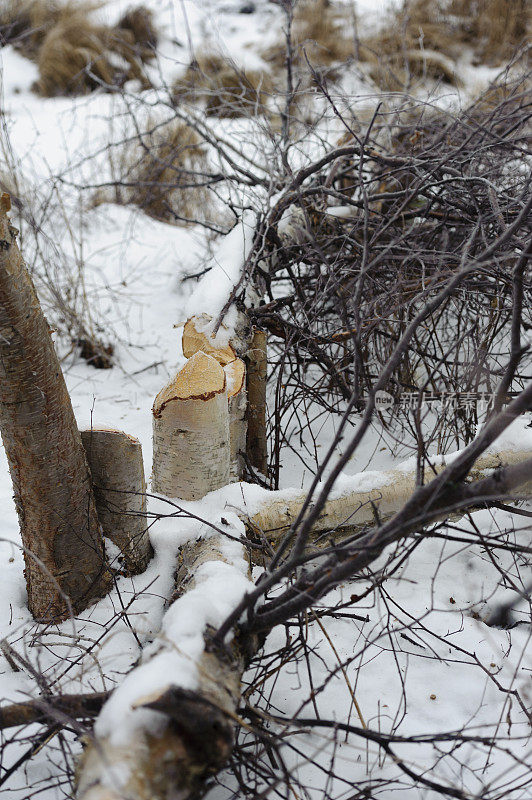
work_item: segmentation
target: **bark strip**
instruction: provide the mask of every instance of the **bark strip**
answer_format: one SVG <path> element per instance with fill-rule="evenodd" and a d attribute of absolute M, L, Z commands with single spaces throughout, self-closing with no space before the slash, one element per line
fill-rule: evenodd
<path fill-rule="evenodd" d="M 238 481 L 242 478 L 244 464 L 243 455 L 246 449 L 247 421 L 246 417 L 247 403 L 247 396 L 245 384 L 246 371 L 244 362 L 240 359 L 236 359 L 223 367 L 226 375 L 228 390 L 228 402 L 230 433 L 230 481 Z"/>
<path fill-rule="evenodd" d="M 144 572 L 152 555 L 152 551 L 146 521 L 146 487 L 141 444 L 137 439 L 121 431 L 101 428 L 96 429 L 92 428 L 81 432 L 82 443 L 85 449 L 92 477 L 97 513 L 103 532 L 121 551 L 126 574 L 132 575 Z"/>
<path fill-rule="evenodd" d="M 25 554 L 25 572 L 30 612 L 38 619 L 64 618 L 68 613 L 67 596 L 75 613 L 84 610 L 91 599 L 103 595 L 110 584 L 110 574 L 107 570 L 88 466 L 69 396 L 48 327 L 31 280 L 16 243 L 16 230 L 10 224 L 4 205 L 0 210 L 0 427 L 9 465 Z"/>

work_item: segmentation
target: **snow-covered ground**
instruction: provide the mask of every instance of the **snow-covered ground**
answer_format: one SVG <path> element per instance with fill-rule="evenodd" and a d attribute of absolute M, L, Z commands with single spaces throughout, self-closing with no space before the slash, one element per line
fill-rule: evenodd
<path fill-rule="evenodd" d="M 482 619 L 509 593 L 509 580 L 523 580 L 521 558 L 507 551 L 492 563 L 484 547 L 460 541 L 476 526 L 485 537 L 509 531 L 522 545 L 532 540 L 526 518 L 497 510 L 475 512 L 470 522 L 456 523 L 454 542 L 431 537 L 418 542 L 407 560 L 381 587 L 332 618 L 309 619 L 306 659 L 280 666 L 287 630 L 276 629 L 265 644 L 268 654 L 280 650 L 278 670 L 266 676 L 247 701 L 260 707 L 266 697 L 279 716 L 320 717 L 360 726 L 353 696 L 369 729 L 410 737 L 456 731 L 466 735 L 499 738 L 493 749 L 470 740 L 456 753 L 443 758 L 457 743 L 394 744 L 394 751 L 406 764 L 436 782 L 464 787 L 468 797 L 482 797 L 487 785 L 496 797 L 526 798 L 518 789 L 531 759 L 530 728 L 522 707 L 532 702 L 532 656 L 530 619 L 516 611 L 517 626 L 508 631 L 486 626 Z M 151 464 L 151 408 L 154 396 L 183 363 L 179 326 L 193 311 L 221 308 L 234 281 L 252 228 L 252 215 L 233 231 L 229 243 L 198 226 L 172 226 L 149 218 L 133 206 L 105 204 L 90 208 L 90 191 L 79 193 L 77 187 L 103 183 L 109 176 L 108 140 L 117 142 L 132 126 L 125 100 L 105 93 L 79 98 L 42 99 L 30 92 L 37 68 L 8 46 L 0 51 L 4 117 L 26 202 L 38 204 L 56 186 L 54 216 L 45 223 L 61 250 L 82 266 L 85 294 L 92 319 L 115 344 L 115 367 L 97 371 L 70 352 L 64 340 L 57 342 L 79 427 L 106 425 L 127 431 L 141 440 L 148 476 Z M 149 500 L 155 556 L 144 575 L 118 579 L 112 592 L 77 619 L 43 632 L 32 620 L 26 606 L 22 553 L 7 464 L 0 449 L 0 496 L 3 524 L 0 535 L 0 637 L 25 659 L 23 664 L 0 656 L 0 702 L 16 702 L 39 693 L 35 672 L 41 673 L 52 692 L 97 691 L 116 688 L 139 657 L 141 646 L 151 641 L 160 628 L 166 599 L 170 596 L 178 546 L 199 535 L 202 525 L 163 500 Z M 273 3 L 257 0 L 255 14 L 239 14 L 243 0 L 149 0 L 164 33 L 153 80 L 170 83 L 189 62 L 192 48 L 216 48 L 247 68 L 261 66 L 256 47 L 281 35 L 281 12 Z M 376 745 L 325 728 L 287 739 L 282 751 L 286 765 L 311 797 L 433 798 L 437 793 L 413 781 Z M 1 786 L 2 796 L 24 800 L 37 792 L 45 800 L 69 796 L 61 744 L 57 736 Z M 214 524 L 244 498 L 233 486 L 195 503 L 179 505 Z M 246 122 L 221 120 L 217 129 L 266 169 L 269 159 Z M 364 442 L 348 471 L 389 468 L 395 461 L 375 430 Z M 282 475 L 282 487 L 299 487 L 309 480 L 296 457 L 287 454 Z M 375 24 L 389 4 L 386 0 L 357 0 L 357 13 L 368 25 Z M 366 579 L 338 588 L 325 604 L 347 603 L 352 595 L 364 595 Z M 515 424 L 508 441 L 532 447 L 532 430 L 525 419 Z M 25 742 L 2 747 L 0 777 L 20 756 Z M 239 789 L 229 771 L 212 791 L 212 798 L 223 800 Z M 494 76 L 492 69 L 468 67 L 472 93 Z M 115 0 L 98 13 L 113 21 L 129 3 Z M 216 267 L 202 284 L 182 278 L 202 271 L 208 262 Z M 212 592 L 220 591 L 217 574 L 200 600 L 217 605 Z M 248 199 L 256 207 L 267 198 L 258 190 Z M 330 438 L 332 422 L 321 433 L 322 444 Z M 197 642 L 181 656 L 195 659 Z M 325 771 L 333 761 L 336 777 L 331 782 Z M 244 678 L 251 684 L 259 667 L 254 666 Z M 219 619 L 207 609 L 202 622 Z M 77 752 L 81 747 L 70 734 L 69 743 Z M 344 617 L 346 610 L 367 620 Z M 177 641 L 191 643 L 181 630 Z"/>

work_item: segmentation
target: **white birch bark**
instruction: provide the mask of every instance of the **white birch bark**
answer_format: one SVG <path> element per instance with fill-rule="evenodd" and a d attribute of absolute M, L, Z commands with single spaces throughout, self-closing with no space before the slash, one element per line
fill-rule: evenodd
<path fill-rule="evenodd" d="M 172 652 L 180 653 L 181 641 L 171 641 L 164 629 L 150 648 L 152 658 L 146 659 L 128 676 L 131 685 L 136 685 L 135 676 L 147 668 L 161 681 L 150 694 L 139 697 L 129 704 L 131 734 L 126 743 L 117 743 L 112 736 L 99 734 L 97 722 L 95 738 L 88 743 L 78 766 L 76 800 L 185 800 L 196 795 L 209 775 L 221 769 L 230 756 L 234 738 L 234 717 L 240 697 L 240 681 L 244 663 L 242 655 L 229 645 L 221 652 L 203 650 L 195 665 L 196 685 L 192 691 L 179 688 L 180 675 L 169 673 L 168 665 Z M 235 582 L 249 576 L 249 569 L 241 557 L 234 559 L 228 556 L 222 537 L 216 537 L 189 543 L 183 548 L 176 578 L 175 605 L 169 608 L 167 616 L 177 609 L 181 596 L 186 595 L 188 604 L 192 601 L 196 584 L 195 576 L 199 567 L 214 569 L 217 562 L 224 562 L 233 572 Z M 109 716 L 120 715 L 121 706 L 116 700 Z"/>
<path fill-rule="evenodd" d="M 137 439 L 121 431 L 102 428 L 81 431 L 81 437 L 91 472 L 97 512 L 104 533 L 121 551 L 124 561 L 126 574 L 138 574 L 145 570 L 152 554 L 146 521 L 146 487 L 141 444 Z"/>
<path fill-rule="evenodd" d="M 313 527 L 314 533 L 337 530 L 345 535 L 351 529 L 389 518 L 400 510 L 416 489 L 416 472 L 396 469 L 375 475 L 376 487 L 368 490 L 348 490 L 341 493 L 333 489 L 332 496 L 324 506 L 323 512 Z M 273 542 L 286 534 L 297 517 L 306 498 L 305 490 L 288 497 L 286 492 L 272 492 L 257 511 L 247 516 L 239 511 L 239 515 L 251 530 L 264 535 Z M 468 477 L 468 482 L 482 478 L 485 470 L 492 470 L 502 466 L 518 464 L 531 457 L 531 450 L 508 450 L 495 453 L 485 454 L 477 460 Z M 426 484 L 446 467 L 445 457 L 435 457 L 434 471 L 427 466 L 425 480 Z M 532 491 L 532 475 L 530 481 L 521 488 L 524 493 Z M 358 476 L 352 476 L 355 483 Z M 364 479 L 364 472 L 359 477 Z"/>
<path fill-rule="evenodd" d="M 230 444 L 228 404 L 225 374 L 222 366 L 212 357 L 200 351 L 190 358 L 183 368 L 176 376 L 156 397 L 153 408 L 153 461 L 152 490 L 170 497 L 196 501 L 209 492 L 228 484 L 230 471 Z"/>

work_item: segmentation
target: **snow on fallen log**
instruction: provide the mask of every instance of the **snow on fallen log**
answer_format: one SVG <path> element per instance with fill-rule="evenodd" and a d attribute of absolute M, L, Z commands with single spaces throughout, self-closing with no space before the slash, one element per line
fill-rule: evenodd
<path fill-rule="evenodd" d="M 230 472 L 230 448 L 229 415 L 226 380 L 223 368 L 216 359 L 200 351 L 191 357 L 170 383 L 159 392 L 153 406 L 153 463 L 152 486 L 153 491 L 175 498 L 196 500 L 213 490 L 229 484 Z"/>
<path fill-rule="evenodd" d="M 383 472 L 367 471 L 350 476 L 345 475 L 337 481 L 321 514 L 313 528 L 314 533 L 319 534 L 328 531 L 346 534 L 356 528 L 389 518 L 399 510 L 414 492 L 416 485 L 415 459 L 409 459 L 395 469 Z M 297 517 L 306 498 L 305 490 L 288 489 L 271 491 L 249 484 L 239 484 L 233 491 L 225 491 L 225 500 L 246 524 L 251 535 L 262 535 L 274 542 L 287 533 Z M 469 476 L 468 481 L 478 480 L 501 466 L 521 463 L 532 456 L 532 441 L 526 442 L 526 436 L 522 444 L 486 453 L 476 462 Z M 459 453 L 454 453 L 446 456 L 434 456 L 432 467 L 426 466 L 425 484 L 442 471 Z M 521 488 L 522 493 L 532 492 L 532 475 L 530 481 Z"/>
<path fill-rule="evenodd" d="M 207 777 L 223 767 L 230 755 L 234 737 L 233 722 L 240 696 L 240 681 L 246 658 L 227 638 L 222 650 L 216 649 L 210 635 L 253 587 L 249 577 L 249 565 L 239 539 L 245 531 L 245 524 L 259 528 L 273 538 L 286 532 L 300 508 L 305 493 L 294 489 L 271 492 L 257 486 L 242 483 L 226 486 L 193 503 L 183 503 L 196 517 L 219 520 L 216 531 L 205 524 L 181 547 L 172 602 L 163 619 L 162 628 L 156 639 L 144 651 L 140 665 L 132 670 L 104 706 L 78 768 L 76 800 L 186 800 L 196 795 Z M 410 459 L 393 470 L 344 476 L 335 487 L 315 530 L 342 529 L 374 522 L 375 512 L 383 519 L 400 509 L 415 487 L 415 459 Z M 532 440 L 520 422 L 513 426 L 514 439 L 510 436 L 479 458 L 468 479 L 477 480 L 502 466 L 520 463 L 532 456 Z M 434 458 L 434 472 L 439 472 L 459 454 Z M 532 475 L 519 491 L 532 492 Z M 222 527 L 231 538 L 219 534 Z"/>
<path fill-rule="evenodd" d="M 146 521 L 146 488 L 141 444 L 139 440 L 121 431 L 105 428 L 93 428 L 81 431 L 81 438 L 91 473 L 97 513 L 104 535 L 118 547 L 123 557 L 125 570 L 129 575 L 138 574 L 144 571 L 152 555 Z"/>
<path fill-rule="evenodd" d="M 217 628 L 246 592 L 254 587 L 249 578 L 249 565 L 240 542 L 216 533 L 206 525 L 200 531 L 201 539 L 183 546 L 178 567 L 175 593 L 177 597 L 164 616 L 161 633 L 144 651 L 140 665 L 131 671 L 105 705 L 95 725 L 94 737 L 87 746 L 78 766 L 76 799 L 81 800 L 166 800 L 171 797 L 183 800 L 194 795 L 208 775 L 220 769 L 230 756 L 234 734 L 233 716 L 240 698 L 240 679 L 244 664 L 242 657 L 227 641 L 222 653 L 209 648 L 209 630 Z M 244 526 L 235 515 L 227 513 L 223 519 L 229 535 L 238 538 L 244 533 Z"/>

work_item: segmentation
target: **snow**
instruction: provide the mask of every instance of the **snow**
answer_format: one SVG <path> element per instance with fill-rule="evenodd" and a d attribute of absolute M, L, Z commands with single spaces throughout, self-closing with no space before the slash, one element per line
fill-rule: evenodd
<path fill-rule="evenodd" d="M 207 322 L 198 329 L 211 338 L 216 322 L 232 291 L 238 282 L 253 242 L 256 218 L 251 212 L 243 212 L 242 217 L 229 234 L 222 238 L 211 260 L 205 267 L 210 270 L 199 282 L 188 301 L 186 308 L 186 317 L 203 316 Z M 233 305 L 224 319 L 224 324 L 217 332 L 216 337 L 212 338 L 213 345 L 224 347 L 234 335 L 238 319 L 237 308 Z"/>
<path fill-rule="evenodd" d="M 256 208 L 267 198 L 265 189 L 250 190 L 249 205 L 227 236 L 214 236 L 197 226 L 175 227 L 150 219 L 132 206 L 90 205 L 91 190 L 78 195 L 76 184 L 93 186 L 110 178 L 109 140 L 117 143 L 132 132 L 124 100 L 105 94 L 47 100 L 31 94 L 37 67 L 8 46 L 0 51 L 4 119 L 14 150 L 23 197 L 40 215 L 53 194 L 53 212 L 45 221 L 46 231 L 76 265 L 82 263 L 86 300 L 95 327 L 111 332 L 116 351 L 114 369 L 98 371 L 83 363 L 58 336 L 56 340 L 79 427 L 105 426 L 124 430 L 141 440 L 147 474 L 151 463 L 151 407 L 154 397 L 183 364 L 177 325 L 193 315 L 205 315 L 203 329 L 210 334 L 232 289 L 237 285 L 254 236 Z M 273 493 L 252 484 L 234 484 L 193 503 L 165 498 L 149 498 L 150 534 L 155 554 L 145 573 L 134 578 L 118 577 L 112 591 L 78 618 L 48 629 L 34 623 L 27 609 L 20 537 L 4 450 L 0 452 L 0 504 L 3 520 L 0 542 L 0 636 L 31 665 L 16 669 L 0 655 L 0 697 L 3 703 L 21 701 L 40 692 L 31 669 L 40 670 L 52 692 L 115 690 L 96 724 L 97 733 L 126 746 L 139 726 L 157 733 L 162 716 L 133 704 L 171 682 L 186 688 L 196 688 L 206 625 L 218 626 L 252 586 L 242 544 L 230 538 L 222 539 L 223 561 L 211 560 L 197 570 L 194 587 L 168 608 L 180 546 L 227 531 L 238 539 L 244 531 L 236 512 L 252 516 L 273 500 L 284 502 L 299 497 L 314 475 L 299 454 L 287 453 L 280 490 Z M 352 601 L 349 610 L 368 618 L 368 622 L 344 617 L 323 620 L 330 642 L 309 616 L 309 668 L 317 686 L 342 662 L 369 727 L 409 735 L 457 729 L 491 735 L 503 725 L 525 735 L 525 718 L 517 703 L 511 703 L 497 684 L 528 697 L 532 663 L 531 630 L 524 624 L 507 631 L 487 626 L 483 620 L 510 592 L 498 569 L 518 582 L 524 566 L 507 550 L 494 565 L 481 545 L 468 546 L 458 541 L 425 538 L 384 586 L 364 600 Z M 148 0 L 164 32 L 157 62 L 152 69 L 153 81 L 169 85 L 204 42 L 229 54 L 236 63 L 252 69 L 262 66 L 256 42 L 279 38 L 283 15 L 276 4 L 257 0 L 255 14 L 239 14 L 240 1 Z M 312 716 L 314 699 L 322 717 L 358 723 L 348 685 L 339 672 L 315 699 L 309 675 L 299 663 L 290 663 L 268 678 L 249 702 L 259 706 L 265 695 L 285 715 Z M 337 748 L 337 768 L 350 786 L 334 781 L 328 786 L 321 771 L 287 746 L 283 751 L 286 764 L 307 785 L 309 798 L 349 796 L 353 788 L 398 774 L 394 762 L 350 739 Z M 331 498 L 386 485 L 391 467 L 406 472 L 416 468 L 415 457 L 397 464 L 379 430 L 372 430 L 335 486 Z M 488 766 L 473 745 L 463 746 L 469 792 L 481 798 L 484 785 L 515 776 L 512 748 L 525 765 L 530 753 L 524 738 L 492 752 Z M 2 788 L 8 798 L 27 800 L 29 779 L 43 780 L 42 800 L 59 800 L 66 792 L 54 783 L 62 768 L 59 750 L 43 749 Z M 530 544 L 530 529 L 519 516 L 498 509 L 474 512 L 471 522 L 461 520 L 459 533 L 512 536 Z M 219 130 L 266 170 L 273 151 L 243 122 L 221 120 Z M 457 762 L 442 760 L 434 747 L 397 745 L 397 753 L 441 779 L 453 779 Z M 489 450 L 532 449 L 529 417 L 515 422 Z M 301 748 L 327 766 L 332 753 L 328 732 L 313 732 L 300 737 Z M 468 96 L 487 84 L 498 70 L 460 65 Z M 363 24 L 377 25 L 389 0 L 357 0 L 356 9 Z M 434 798 L 434 792 L 401 785 L 378 794 L 380 800 Z M 361 597 L 368 584 L 365 578 L 336 589 L 323 605 Z M 239 319 L 233 306 L 215 340 L 223 346 L 234 334 Z M 377 98 L 353 75 L 359 107 L 372 108 Z M 338 424 L 332 418 L 324 423 L 315 445 L 324 452 Z M 296 167 L 323 146 L 319 133 L 310 145 L 293 154 Z M 130 0 L 112 0 L 97 13 L 116 20 Z M 285 645 L 287 631 L 274 630 L 265 645 L 270 656 Z M 1 769 L 14 763 L 28 743 L 5 746 Z M 233 785 L 225 774 L 228 789 L 214 788 L 212 798 L 226 800 Z M 340 205 L 327 212 L 348 219 L 352 209 Z M 452 107 L 457 94 L 443 91 L 438 101 Z M 140 114 L 147 114 L 155 96 L 146 92 Z M 197 283 L 183 279 L 206 268 L 210 269 Z M 522 602 L 515 613 L 520 622 L 526 621 Z M 270 189 L 270 206 L 282 195 Z M 244 681 L 253 680 L 253 666 Z M 282 222 L 291 223 L 289 209 Z"/>
<path fill-rule="evenodd" d="M 105 705 L 95 725 L 95 734 L 107 739 L 112 746 L 126 746 L 134 740 L 139 729 L 156 734 L 164 723 L 164 716 L 156 711 L 134 707 L 146 696 L 165 690 L 170 684 L 193 691 L 199 687 L 198 662 L 205 648 L 204 635 L 208 625 L 218 628 L 244 594 L 254 587 L 247 577 L 249 568 L 241 543 L 225 539 L 220 552 L 225 560 L 210 560 L 203 563 L 194 573 L 194 586 L 174 602 L 164 615 L 161 631 L 153 642 L 144 649 L 140 666 L 130 672 Z M 205 540 L 215 535 L 211 527 L 199 525 L 194 538 Z M 232 536 L 244 534 L 243 524 L 238 519 L 231 529 Z"/>

